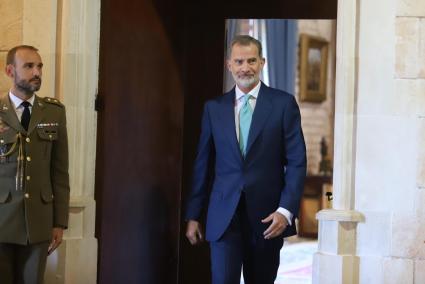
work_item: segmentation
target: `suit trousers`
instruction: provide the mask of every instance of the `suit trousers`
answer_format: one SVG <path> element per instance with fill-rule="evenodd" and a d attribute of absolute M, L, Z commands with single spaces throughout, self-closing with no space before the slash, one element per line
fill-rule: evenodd
<path fill-rule="evenodd" d="M 43 283 L 44 274 L 46 265 L 49 242 L 43 242 L 41 243 L 24 245 L 4 243 L 0 243 L 0 283 L 5 284 L 39 284 Z"/>
<path fill-rule="evenodd" d="M 263 235 L 259 235 L 252 230 L 248 220 L 245 204 L 245 196 L 242 194 L 235 214 L 232 219 L 230 224 L 221 238 L 214 242 L 210 242 L 211 258 L 212 284 L 239 284 L 242 270 L 245 284 L 273 284 L 276 278 L 280 260 L 280 250 L 283 245 L 283 238 L 280 236 L 272 239 L 266 240 Z"/>

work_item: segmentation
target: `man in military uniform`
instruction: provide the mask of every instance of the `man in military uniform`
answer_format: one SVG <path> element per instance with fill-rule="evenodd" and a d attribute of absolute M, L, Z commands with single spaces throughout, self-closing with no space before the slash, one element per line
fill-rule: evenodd
<path fill-rule="evenodd" d="M 0 283 L 4 284 L 15 283 L 42 283 L 47 256 L 59 246 L 62 241 L 63 231 L 68 225 L 69 191 L 68 158 L 68 151 L 65 108 L 57 99 L 39 97 L 34 93 L 40 89 L 43 64 L 36 48 L 22 45 L 13 48 L 7 53 L 6 72 L 12 81 L 12 86 L 9 93 L 0 96 Z"/>

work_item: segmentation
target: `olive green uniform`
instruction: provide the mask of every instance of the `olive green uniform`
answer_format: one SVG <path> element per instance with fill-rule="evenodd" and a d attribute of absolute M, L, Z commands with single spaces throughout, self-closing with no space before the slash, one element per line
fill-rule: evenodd
<path fill-rule="evenodd" d="M 0 97 L 0 244 L 16 244 L 21 245 L 34 244 L 51 241 L 53 227 L 67 227 L 68 223 L 69 195 L 68 154 L 68 146 L 66 125 L 65 108 L 58 100 L 51 98 L 41 98 L 36 96 L 32 107 L 30 124 L 26 132 L 22 126 L 16 114 L 14 107 L 9 98 L 8 93 Z"/>

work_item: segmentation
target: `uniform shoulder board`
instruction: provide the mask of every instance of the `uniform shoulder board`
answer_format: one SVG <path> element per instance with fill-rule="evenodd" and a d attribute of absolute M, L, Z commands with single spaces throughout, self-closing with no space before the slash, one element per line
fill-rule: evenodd
<path fill-rule="evenodd" d="M 49 97 L 45 97 L 44 96 L 43 101 L 47 103 L 56 105 L 61 107 L 65 107 L 64 106 L 58 99 Z"/>

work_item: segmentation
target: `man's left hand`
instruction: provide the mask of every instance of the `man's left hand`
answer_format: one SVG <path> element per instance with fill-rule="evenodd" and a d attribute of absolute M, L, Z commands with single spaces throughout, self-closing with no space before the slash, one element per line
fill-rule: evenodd
<path fill-rule="evenodd" d="M 48 251 L 48 255 L 49 255 L 62 243 L 63 235 L 63 228 L 55 227 L 52 232 L 52 240 L 49 246 Z"/>
<path fill-rule="evenodd" d="M 274 238 L 282 234 L 288 225 L 288 221 L 285 216 L 278 212 L 274 212 L 271 214 L 266 218 L 260 221 L 263 223 L 267 223 L 272 222 L 269 227 L 265 230 L 263 234 L 265 239 L 269 239 Z"/>

